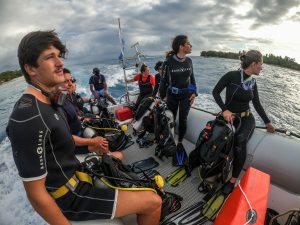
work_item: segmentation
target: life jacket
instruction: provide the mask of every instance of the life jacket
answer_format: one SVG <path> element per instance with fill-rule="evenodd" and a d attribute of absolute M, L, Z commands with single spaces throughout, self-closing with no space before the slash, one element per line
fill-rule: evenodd
<path fill-rule="evenodd" d="M 140 74 L 139 81 L 138 81 L 140 93 L 141 94 L 143 95 L 150 94 L 153 92 L 153 88 L 151 83 L 150 80 L 150 76 L 149 74 L 145 82 L 143 82 L 142 78 L 142 74 Z"/>

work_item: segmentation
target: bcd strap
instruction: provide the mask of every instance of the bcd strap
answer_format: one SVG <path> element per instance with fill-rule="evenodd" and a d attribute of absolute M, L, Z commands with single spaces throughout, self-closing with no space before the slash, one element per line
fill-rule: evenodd
<path fill-rule="evenodd" d="M 80 181 L 83 182 L 89 183 L 89 184 L 93 185 L 93 181 L 91 177 L 86 173 L 78 171 L 76 171 L 74 175 L 69 179 L 67 183 L 58 188 L 56 191 L 50 192 L 48 193 L 55 199 L 57 199 L 65 195 L 70 191 L 74 192 Z"/>

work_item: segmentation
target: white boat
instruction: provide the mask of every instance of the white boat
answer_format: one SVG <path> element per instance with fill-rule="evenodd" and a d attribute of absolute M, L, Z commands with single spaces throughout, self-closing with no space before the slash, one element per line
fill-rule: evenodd
<path fill-rule="evenodd" d="M 247 145 L 247 158 L 240 177 L 240 180 L 248 167 L 253 167 L 261 171 L 270 175 L 271 181 L 268 202 L 268 207 L 280 213 L 296 208 L 300 208 L 300 178 L 299 174 L 300 168 L 300 139 L 286 134 L 278 133 L 272 134 L 268 133 L 263 129 L 255 129 L 254 133 Z M 187 130 L 183 143 L 188 154 L 194 150 L 196 142 L 201 131 L 205 126 L 207 122 L 216 118 L 212 114 L 206 111 L 192 107 L 189 113 L 187 123 Z M 202 200 L 204 196 L 198 190 L 200 179 L 195 169 L 189 177 L 177 187 L 172 187 L 166 184 L 164 190 L 176 193 L 183 197 L 182 207 L 177 213 L 191 205 Z M 142 151 L 136 143 L 123 151 L 125 157 L 124 164 L 129 164 L 155 155 L 155 144 L 147 149 L 142 149 Z M 136 225 L 136 215 L 110 220 L 101 220 L 74 222 L 71 224 L 84 225 L 94 225 L 98 224 L 107 225 Z M 132 46 L 136 52 L 135 57 L 125 58 L 124 53 L 124 42 L 121 37 L 120 19 L 119 21 L 119 30 L 120 42 L 122 46 L 121 51 L 124 74 L 124 78 L 126 81 L 126 70 L 133 67 L 126 67 L 126 60 L 136 60 L 136 63 L 141 63 L 141 54 L 138 47 L 138 43 Z M 137 98 L 139 91 L 133 91 L 129 92 L 126 84 L 125 89 L 126 94 L 119 99 L 125 99 L 125 103 L 109 107 L 109 112 L 114 113 L 116 109 L 125 106 L 130 102 L 134 102 Z M 164 178 L 177 168 L 172 167 L 171 158 L 163 161 L 156 158 L 160 165 L 157 169 Z M 133 136 L 131 120 L 117 121 L 121 124 L 129 124 L 129 129 L 127 132 L 132 135 L 135 142 L 136 137 Z M 83 161 L 83 155 L 78 158 Z"/>
<path fill-rule="evenodd" d="M 271 134 L 262 129 L 256 129 L 247 146 L 247 159 L 244 166 L 244 171 L 250 166 L 269 174 L 271 177 L 271 183 L 268 202 L 268 208 L 271 208 L 281 213 L 293 208 L 299 208 L 300 204 L 300 178 L 299 174 L 300 168 L 300 139 L 280 133 Z M 188 116 L 187 125 L 188 128 L 183 143 L 188 153 L 194 149 L 199 134 L 204 127 L 206 122 L 215 118 L 212 114 L 196 108 L 192 107 Z M 203 196 L 197 189 L 200 182 L 196 171 L 194 170 L 191 177 L 189 177 L 177 187 L 172 187 L 167 184 L 165 186 L 165 190 L 177 193 L 184 198 L 182 205 L 181 210 L 193 204 L 202 200 Z M 124 164 L 128 164 L 146 158 L 150 156 L 154 157 L 155 144 L 147 149 L 140 149 L 136 143 L 123 151 L 125 156 Z M 95 224 L 112 225 L 136 225 L 135 216 L 127 216 L 127 217 L 110 220 L 100 220 L 80 222 L 73 222 L 73 224 L 84 225 L 82 224 L 91 225 Z M 156 158 L 160 165 L 157 169 L 164 178 L 176 168 L 171 165 L 171 159 L 163 161 Z M 136 92 L 129 92 L 129 99 L 135 99 L 138 93 Z M 111 112 L 120 107 L 126 105 L 126 103 L 108 108 Z M 128 132 L 132 132 L 130 120 L 119 122 L 126 123 L 130 126 Z M 137 138 L 133 136 L 134 141 Z"/>

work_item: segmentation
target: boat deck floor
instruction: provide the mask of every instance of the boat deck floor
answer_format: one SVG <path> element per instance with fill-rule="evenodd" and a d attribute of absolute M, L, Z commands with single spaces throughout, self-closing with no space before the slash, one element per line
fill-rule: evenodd
<path fill-rule="evenodd" d="M 172 172 L 179 167 L 172 166 L 172 158 L 166 158 L 165 157 L 163 161 L 155 156 L 155 151 L 156 143 L 147 148 L 140 148 L 136 141 L 137 136 L 132 135 L 132 129 L 129 124 L 129 129 L 126 133 L 131 135 L 134 142 L 134 144 L 127 148 L 123 151 L 124 155 L 124 164 L 130 164 L 137 161 L 145 159 L 149 157 L 153 157 L 160 164 L 156 169 L 164 179 Z M 197 170 L 193 170 L 191 176 L 177 186 L 173 187 L 165 182 L 164 190 L 166 191 L 175 193 L 183 197 L 181 209 L 176 212 L 177 213 L 181 211 L 191 205 L 197 202 L 201 201 L 204 195 L 198 191 L 198 187 L 200 180 Z M 136 216 L 128 216 L 119 219 L 109 220 L 102 220 L 79 222 L 73 222 L 73 224 L 86 224 L 91 225 L 95 224 L 112 225 L 120 225 L 125 224 L 136 225 Z M 194 148 L 195 144 L 188 141 L 184 139 L 183 144 L 188 155 Z M 81 161 L 85 157 L 82 155 L 78 157 Z"/>

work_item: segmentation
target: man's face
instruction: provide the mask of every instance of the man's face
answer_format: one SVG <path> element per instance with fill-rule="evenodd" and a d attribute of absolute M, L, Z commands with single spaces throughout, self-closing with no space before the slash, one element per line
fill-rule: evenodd
<path fill-rule="evenodd" d="M 53 46 L 50 46 L 50 47 L 44 50 L 40 55 L 37 60 L 37 67 L 34 67 L 30 65 L 26 64 L 25 68 L 33 81 L 34 82 L 38 84 L 42 87 L 49 90 L 57 85 L 63 83 L 65 79 L 63 73 L 63 67 L 64 63 L 59 50 Z"/>
<path fill-rule="evenodd" d="M 65 80 L 63 86 L 65 90 L 67 90 L 68 93 L 71 94 L 75 91 L 75 84 L 73 84 L 73 78 L 71 74 L 69 73 L 64 73 Z"/>

